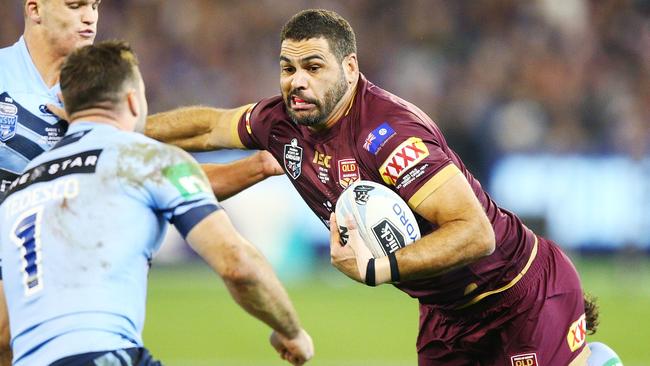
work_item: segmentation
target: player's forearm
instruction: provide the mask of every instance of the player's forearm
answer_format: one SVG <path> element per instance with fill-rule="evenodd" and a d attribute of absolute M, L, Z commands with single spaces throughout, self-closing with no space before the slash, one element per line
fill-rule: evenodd
<path fill-rule="evenodd" d="M 12 351 L 10 345 L 10 335 L 8 315 L 8 311 L 4 294 L 3 283 L 0 279 L 0 366 L 10 366 L 12 361 Z"/>
<path fill-rule="evenodd" d="M 12 364 L 12 352 L 11 348 L 7 345 L 7 346 L 0 349 L 0 366 L 11 366 Z"/>
<path fill-rule="evenodd" d="M 459 267 L 473 262 L 492 253 L 494 249 L 494 233 L 489 221 L 478 218 L 467 221 L 461 220 L 446 223 L 433 232 L 423 237 L 418 241 L 396 252 L 396 256 L 401 280 L 410 280 L 430 277 L 444 273 Z"/>
<path fill-rule="evenodd" d="M 289 338 L 295 337 L 301 328 L 295 311 L 286 292 L 275 275 L 271 267 L 258 250 L 237 233 L 223 210 L 219 210 L 206 217 L 193 228 L 186 237 L 187 241 L 192 247 L 219 275 L 224 281 L 235 300 L 247 311 L 270 326 L 276 331 Z"/>
<path fill-rule="evenodd" d="M 223 148 L 243 148 L 235 129 L 237 119 L 245 112 L 245 107 L 233 109 L 221 109 L 197 106 L 195 107 L 184 107 L 173 110 L 152 115 L 147 118 L 144 133 L 148 136 L 163 142 L 170 143 L 190 151 L 206 151 Z"/>
<path fill-rule="evenodd" d="M 256 154 L 247 158 L 224 164 L 202 164 L 202 167 L 208 178 L 215 196 L 220 200 L 224 200 L 261 181 L 268 177 L 263 167 L 256 159 Z"/>
<path fill-rule="evenodd" d="M 249 313 L 265 323 L 278 332 L 290 339 L 297 336 L 301 328 L 296 312 L 292 305 L 286 292 L 266 260 L 262 258 L 260 254 L 248 253 L 246 256 L 249 263 L 242 267 L 249 269 L 248 273 L 242 273 L 223 279 L 234 299 Z"/>

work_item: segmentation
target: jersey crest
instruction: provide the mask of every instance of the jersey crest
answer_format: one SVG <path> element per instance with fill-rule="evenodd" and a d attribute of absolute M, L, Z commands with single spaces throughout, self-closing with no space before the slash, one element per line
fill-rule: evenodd
<path fill-rule="evenodd" d="M 538 366 L 537 357 L 536 358 L 536 353 L 528 353 L 524 354 L 521 354 L 513 356 L 511 356 L 511 365 L 514 366 Z"/>
<path fill-rule="evenodd" d="M 355 159 L 348 158 L 338 161 L 338 167 L 339 183 L 341 187 L 345 189 L 355 181 L 360 179 L 359 169 Z"/>
<path fill-rule="evenodd" d="M 286 171 L 289 176 L 295 180 L 301 175 L 301 169 L 303 154 L 303 148 L 299 146 L 296 138 L 293 138 L 290 143 L 284 145 L 284 166 Z"/>
<path fill-rule="evenodd" d="M 16 132 L 17 118 L 17 112 L 18 110 L 16 106 L 8 103 L 0 102 L 0 141 L 5 142 L 14 136 Z"/>

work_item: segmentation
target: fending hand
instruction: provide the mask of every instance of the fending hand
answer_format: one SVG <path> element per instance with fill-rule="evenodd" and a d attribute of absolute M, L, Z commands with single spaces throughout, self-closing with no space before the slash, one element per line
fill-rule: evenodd
<path fill-rule="evenodd" d="M 314 354 L 314 348 L 312 339 L 304 329 L 301 329 L 297 336 L 290 339 L 282 335 L 276 331 L 273 331 L 270 337 L 270 343 L 279 354 L 281 358 L 296 366 L 301 366 L 312 358 Z"/>
<path fill-rule="evenodd" d="M 60 108 L 52 104 L 47 104 L 46 106 L 50 112 L 60 119 L 63 120 L 68 121 L 68 117 L 67 114 L 63 108 Z"/>
<path fill-rule="evenodd" d="M 274 157 L 268 151 L 263 150 L 256 152 L 253 156 L 255 158 L 262 168 L 262 173 L 264 177 L 267 177 L 284 174 L 284 171 L 280 165 Z"/>

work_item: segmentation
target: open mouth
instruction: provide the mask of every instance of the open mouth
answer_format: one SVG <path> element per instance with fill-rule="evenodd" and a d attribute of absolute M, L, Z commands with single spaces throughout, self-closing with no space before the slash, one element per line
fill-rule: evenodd
<path fill-rule="evenodd" d="M 296 111 L 309 110 L 315 108 L 316 106 L 315 104 L 307 100 L 301 98 L 295 95 L 291 95 L 291 108 Z"/>

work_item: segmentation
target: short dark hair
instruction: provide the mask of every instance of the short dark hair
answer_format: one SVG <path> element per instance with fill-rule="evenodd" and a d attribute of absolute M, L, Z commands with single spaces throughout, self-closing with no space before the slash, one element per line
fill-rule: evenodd
<path fill-rule="evenodd" d="M 345 19 L 335 12 L 322 9 L 308 9 L 300 12 L 293 16 L 284 26 L 281 33 L 281 42 L 287 39 L 298 41 L 322 37 L 327 40 L 332 51 L 339 61 L 351 54 L 356 52 L 356 39 L 355 34 L 351 26 Z"/>
<path fill-rule="evenodd" d="M 128 83 L 136 83 L 136 76 L 138 61 L 129 44 L 123 41 L 113 41 L 101 42 L 95 45 L 86 46 L 76 50 L 68 56 L 64 62 L 60 75 L 60 84 L 67 115 L 89 108 L 100 106 L 105 108 L 107 103 L 112 106 L 118 104 L 123 94 L 124 88 Z"/>

